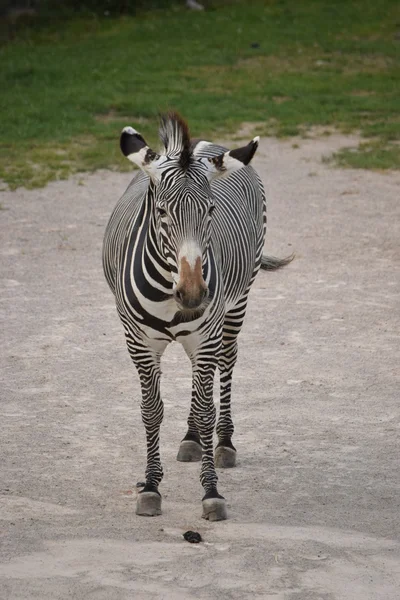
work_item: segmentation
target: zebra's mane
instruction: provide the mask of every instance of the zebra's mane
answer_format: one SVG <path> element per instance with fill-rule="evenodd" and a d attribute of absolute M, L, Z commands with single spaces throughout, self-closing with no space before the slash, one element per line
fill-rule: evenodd
<path fill-rule="evenodd" d="M 170 112 L 161 116 L 161 121 L 159 130 L 159 134 L 167 155 L 172 156 L 180 157 L 179 162 L 181 168 L 185 170 L 189 167 L 192 155 L 189 128 L 185 120 L 176 112 Z"/>

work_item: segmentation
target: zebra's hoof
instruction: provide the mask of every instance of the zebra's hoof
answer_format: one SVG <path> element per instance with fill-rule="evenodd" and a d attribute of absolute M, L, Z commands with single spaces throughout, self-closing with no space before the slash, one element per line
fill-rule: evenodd
<path fill-rule="evenodd" d="M 215 466 L 218 468 L 231 468 L 236 466 L 236 451 L 233 449 L 226 446 L 218 446 L 215 451 Z"/>
<path fill-rule="evenodd" d="M 136 510 L 136 514 L 142 516 L 157 516 L 162 514 L 161 507 L 161 495 L 155 492 L 149 491 L 145 491 L 138 494 Z"/>
<path fill-rule="evenodd" d="M 180 445 L 179 450 L 177 456 L 177 461 L 184 462 L 194 462 L 202 460 L 202 449 L 200 444 L 192 440 L 183 440 Z"/>
<path fill-rule="evenodd" d="M 203 513 L 202 518 L 206 519 L 210 521 L 218 521 L 227 519 L 227 512 L 226 503 L 225 499 L 221 498 L 209 498 L 202 501 L 203 509 Z"/>

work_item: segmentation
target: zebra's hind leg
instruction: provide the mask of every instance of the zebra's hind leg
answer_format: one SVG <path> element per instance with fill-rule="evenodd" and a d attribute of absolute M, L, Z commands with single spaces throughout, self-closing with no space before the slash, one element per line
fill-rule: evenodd
<path fill-rule="evenodd" d="M 247 302 L 247 295 L 235 308 L 226 314 L 223 329 L 223 337 L 222 348 L 219 359 L 220 381 L 220 411 L 216 429 L 218 437 L 218 442 L 215 453 L 215 463 L 217 468 L 230 468 L 236 466 L 236 449 L 232 443 L 232 439 L 234 428 L 231 412 L 231 388 L 233 372 L 237 357 L 237 337 L 243 323 Z"/>
<path fill-rule="evenodd" d="M 142 418 L 145 427 L 147 444 L 147 463 L 145 475 L 146 480 L 144 488 L 139 492 L 137 501 L 136 514 L 143 516 L 156 516 L 161 514 L 161 497 L 158 488 L 163 476 L 163 471 L 160 458 L 159 443 L 160 428 L 163 418 L 163 404 L 160 393 L 160 364 L 161 354 L 152 352 L 147 349 L 139 349 L 136 345 L 135 352 L 131 354 L 139 374 L 142 394 L 141 410 Z"/>
<path fill-rule="evenodd" d="M 200 461 L 202 457 L 202 450 L 200 436 L 194 422 L 192 406 L 188 418 L 188 430 L 180 445 L 177 457 L 177 460 L 181 462 L 193 462 Z"/>

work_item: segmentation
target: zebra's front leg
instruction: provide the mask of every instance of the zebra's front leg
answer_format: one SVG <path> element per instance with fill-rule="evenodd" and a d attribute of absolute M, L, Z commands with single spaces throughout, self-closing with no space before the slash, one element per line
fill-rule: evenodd
<path fill-rule="evenodd" d="M 216 418 L 216 412 L 213 399 L 213 383 L 216 364 L 208 362 L 206 365 L 196 364 L 193 371 L 193 386 L 192 405 L 191 409 L 193 416 L 194 423 L 199 434 L 202 448 L 202 465 L 201 469 L 200 480 L 205 492 L 202 502 L 203 506 L 203 518 L 214 521 L 227 519 L 226 503 L 224 498 L 218 493 L 217 486 L 218 477 L 215 470 L 213 446 L 213 435 Z"/>
<path fill-rule="evenodd" d="M 230 468 L 236 466 L 236 449 L 232 443 L 232 439 L 234 428 L 231 412 L 231 390 L 233 371 L 237 356 L 237 343 L 236 338 L 228 340 L 225 338 L 221 353 L 219 364 L 220 374 L 220 411 L 216 429 L 218 437 L 218 443 L 215 452 L 215 463 L 218 468 Z"/>
<path fill-rule="evenodd" d="M 135 356 L 135 363 L 139 373 L 142 394 L 141 413 L 146 432 L 147 450 L 147 463 L 145 475 L 145 486 L 138 494 L 136 514 L 144 516 L 155 516 L 161 514 L 161 497 L 158 488 L 163 476 L 163 471 L 160 458 L 159 442 L 160 428 L 163 418 L 163 404 L 160 393 L 160 357 L 151 355 L 138 360 Z"/>

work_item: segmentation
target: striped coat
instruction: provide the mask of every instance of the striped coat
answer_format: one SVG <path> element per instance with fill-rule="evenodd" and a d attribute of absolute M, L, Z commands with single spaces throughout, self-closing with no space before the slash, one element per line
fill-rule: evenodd
<path fill-rule="evenodd" d="M 159 430 L 163 415 L 163 406 L 160 394 L 160 362 L 163 351 L 172 340 L 181 342 L 192 363 L 193 387 L 187 432 L 178 451 L 178 461 L 202 460 L 200 479 L 205 491 L 203 499 L 203 517 L 216 520 L 226 518 L 225 500 L 218 492 L 215 465 L 222 467 L 234 466 L 237 454 L 232 442 L 233 426 L 231 415 L 231 380 L 237 353 L 237 340 L 244 318 L 249 290 L 260 267 L 279 268 L 289 261 L 262 257 L 266 223 L 266 203 L 262 181 L 249 163 L 257 148 L 258 138 L 243 148 L 230 152 L 221 146 L 201 141 L 191 141 L 186 123 L 176 113 L 163 117 L 160 133 L 166 152 L 159 155 L 149 148 L 141 135 L 131 128 L 125 128 L 121 137 L 121 148 L 124 154 L 143 169 L 134 178 L 115 207 L 106 230 L 103 249 L 103 262 L 106 279 L 115 297 L 117 309 L 124 328 L 129 353 L 138 371 L 142 390 L 142 416 L 147 436 L 147 457 L 146 480 L 138 497 L 137 514 L 152 515 L 161 513 L 161 497 L 158 487 L 163 475 L 159 447 Z M 220 370 L 221 404 L 217 425 L 218 445 L 214 456 L 212 441 L 216 418 L 212 395 L 214 373 L 217 366 Z"/>

